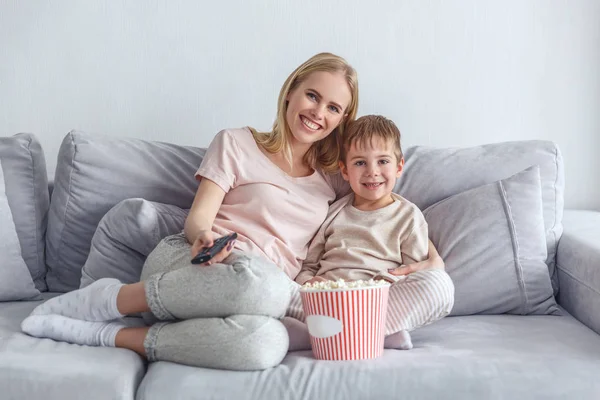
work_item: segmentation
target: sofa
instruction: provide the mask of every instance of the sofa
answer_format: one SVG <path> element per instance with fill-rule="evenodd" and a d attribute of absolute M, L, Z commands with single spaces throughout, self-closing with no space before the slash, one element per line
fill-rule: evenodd
<path fill-rule="evenodd" d="M 39 303 L 108 275 L 127 283 L 137 281 L 145 258 L 162 237 L 180 231 L 197 185 L 194 175 L 205 149 L 132 139 L 116 138 L 74 131 L 67 134 L 60 147 L 53 182 L 49 184 L 43 149 L 33 134 L 20 134 L 0 138 L 0 234 L 1 240 L 0 269 L 0 399 L 396 399 L 600 399 L 600 211 L 563 210 L 564 184 L 563 161 L 557 146 L 549 141 L 526 141 L 489 144 L 467 148 L 409 147 L 405 152 L 405 171 L 394 189 L 422 209 L 429 224 L 430 235 L 444 259 L 456 287 L 456 304 L 449 317 L 411 332 L 414 347 L 411 351 L 386 350 L 381 358 L 357 361 L 316 361 L 310 351 L 290 351 L 279 366 L 259 371 L 228 371 L 157 362 L 150 365 L 130 350 L 82 346 L 31 337 L 21 332 L 20 323 Z"/>

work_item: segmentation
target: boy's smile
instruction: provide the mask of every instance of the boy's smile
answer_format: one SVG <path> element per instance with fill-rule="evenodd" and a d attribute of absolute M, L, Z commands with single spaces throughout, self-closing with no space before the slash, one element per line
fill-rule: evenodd
<path fill-rule="evenodd" d="M 391 143 L 387 143 L 384 139 L 374 137 L 370 143 L 352 143 L 346 154 L 346 163 L 339 162 L 344 179 L 348 181 L 355 195 L 353 206 L 364 211 L 379 209 L 393 203 L 391 195 L 397 179 L 402 174 L 404 160 L 397 160 Z"/>

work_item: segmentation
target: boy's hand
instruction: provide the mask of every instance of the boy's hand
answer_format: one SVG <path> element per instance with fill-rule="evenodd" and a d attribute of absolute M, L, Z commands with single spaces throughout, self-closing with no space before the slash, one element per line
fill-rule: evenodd
<path fill-rule="evenodd" d="M 388 269 L 388 273 L 395 276 L 400 276 L 407 275 L 421 269 L 414 268 L 420 263 L 416 263 L 414 264 L 402 265 L 399 267 L 392 269 Z"/>
<path fill-rule="evenodd" d="M 391 275 L 400 276 L 407 275 L 419 271 L 430 269 L 445 269 L 445 265 L 442 259 L 438 256 L 439 257 L 432 257 L 428 259 L 423 261 L 410 264 L 402 265 L 396 268 L 388 270 Z"/>
<path fill-rule="evenodd" d="M 218 239 L 220 237 L 211 231 L 204 230 L 199 233 L 197 238 L 192 245 L 191 250 L 191 254 L 192 258 L 196 256 L 203 248 L 210 247 L 214 244 L 214 240 Z M 206 266 L 221 262 L 231 253 L 235 240 L 229 242 L 225 248 L 218 253 L 211 259 L 205 263 L 200 266 Z"/>
<path fill-rule="evenodd" d="M 381 276 L 377 276 L 373 279 L 377 281 L 382 280 L 384 281 L 392 284 L 396 282 L 390 278 L 386 276 L 383 276 L 379 275 Z M 391 275 L 391 272 L 390 273 Z"/>
<path fill-rule="evenodd" d="M 402 265 L 400 267 L 388 270 L 389 274 L 398 276 L 407 275 L 414 272 L 430 269 L 440 269 L 445 270 L 445 264 L 443 260 L 440 256 L 430 239 L 428 242 L 428 259 L 418 262 L 410 264 Z"/>

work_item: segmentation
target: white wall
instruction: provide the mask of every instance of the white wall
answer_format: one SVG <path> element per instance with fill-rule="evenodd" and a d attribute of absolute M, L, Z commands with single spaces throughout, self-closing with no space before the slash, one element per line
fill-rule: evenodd
<path fill-rule="evenodd" d="M 0 136 L 25 131 L 37 133 L 46 152 L 49 172 L 53 176 L 60 141 L 71 128 L 116 136 L 126 136 L 204 146 L 220 128 L 249 125 L 268 130 L 274 117 L 277 92 L 286 76 L 300 63 L 318 51 L 333 51 L 347 58 L 359 71 L 361 92 L 360 114 L 379 112 L 393 118 L 402 130 L 406 145 L 464 146 L 519 139 L 546 139 L 558 142 L 566 163 L 566 207 L 600 209 L 600 0 L 445 1 L 441 0 L 366 1 L 362 0 L 242 1 L 74 1 L 32 1 L 4 0 L 0 2 Z"/>

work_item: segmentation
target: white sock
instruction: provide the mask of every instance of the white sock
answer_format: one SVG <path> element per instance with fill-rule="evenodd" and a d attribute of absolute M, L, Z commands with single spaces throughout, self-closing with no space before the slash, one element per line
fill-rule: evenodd
<path fill-rule="evenodd" d="M 409 350 L 413 348 L 411 337 L 408 331 L 403 330 L 385 337 L 384 343 L 384 347 L 390 349 Z"/>
<path fill-rule="evenodd" d="M 40 305 L 34 309 L 31 315 L 46 315 L 55 314 L 86 321 L 109 321 L 124 316 L 117 310 L 117 296 L 120 289 L 123 284 L 116 279 L 110 278 L 103 278 L 84 288 L 72 291 L 51 299 Z"/>
<path fill-rule="evenodd" d="M 115 347 L 115 338 L 119 330 L 126 327 L 126 326 L 118 322 L 93 322 L 74 319 L 58 315 L 37 315 L 27 317 L 21 324 L 22 331 L 30 335 L 41 338 L 49 338 L 54 340 L 83 345 L 94 346 Z"/>

